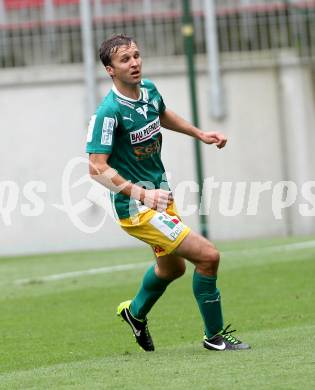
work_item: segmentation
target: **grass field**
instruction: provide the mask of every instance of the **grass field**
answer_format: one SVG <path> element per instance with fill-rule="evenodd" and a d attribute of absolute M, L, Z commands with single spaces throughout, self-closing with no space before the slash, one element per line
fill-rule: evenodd
<path fill-rule="evenodd" d="M 191 290 L 191 277 L 193 268 L 189 265 L 186 275 L 171 285 L 150 314 L 149 322 L 156 349 L 155 353 L 146 353 L 139 350 L 133 339 L 130 329 L 114 315 L 118 302 L 132 297 L 149 262 L 152 257 L 149 248 L 59 254 L 9 258 L 0 258 L 0 331 L 0 389 L 7 389 L 202 389 L 314 389 L 315 383 L 315 282 L 315 237 L 216 243 L 223 253 L 219 283 L 222 294 L 226 324 L 231 322 L 239 337 L 252 345 L 252 350 L 239 352 L 223 352 L 207 351 L 201 347 L 202 325 Z M 121 270 L 118 265 L 135 264 L 126 270 Z M 96 269 L 90 273 L 68 273 Z"/>

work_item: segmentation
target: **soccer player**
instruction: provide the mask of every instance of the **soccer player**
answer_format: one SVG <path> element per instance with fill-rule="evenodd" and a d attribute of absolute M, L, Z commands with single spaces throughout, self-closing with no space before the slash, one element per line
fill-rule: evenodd
<path fill-rule="evenodd" d="M 212 350 L 233 350 L 248 349 L 249 345 L 242 342 L 232 335 L 228 326 L 224 329 L 220 293 L 216 285 L 220 254 L 213 244 L 184 224 L 177 212 L 171 190 L 168 185 L 161 157 L 162 136 L 160 131 L 161 127 L 196 138 L 207 144 L 212 144 L 221 150 L 227 142 L 226 136 L 218 132 L 205 132 L 192 125 L 166 107 L 160 94 L 152 81 L 142 78 L 142 61 L 137 44 L 133 38 L 123 35 L 116 35 L 102 43 L 100 50 L 100 58 L 113 82 L 112 89 L 104 99 L 91 119 L 89 126 L 86 151 L 89 155 L 91 177 L 111 190 L 111 199 L 121 227 L 129 234 L 149 244 L 155 253 L 156 261 L 146 272 L 139 290 L 133 299 L 121 303 L 117 309 L 117 314 L 129 324 L 138 344 L 146 351 L 154 351 L 154 344 L 148 329 L 147 314 L 172 281 L 185 273 L 185 259 L 194 264 L 193 293 L 199 307 L 204 324 L 204 332 L 203 347 Z"/>

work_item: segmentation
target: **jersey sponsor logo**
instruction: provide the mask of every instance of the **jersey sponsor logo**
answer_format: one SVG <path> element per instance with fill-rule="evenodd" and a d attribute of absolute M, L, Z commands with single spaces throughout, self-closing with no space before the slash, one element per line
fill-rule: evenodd
<path fill-rule="evenodd" d="M 134 146 L 133 149 L 135 155 L 138 161 L 139 160 L 143 160 L 148 158 L 153 154 L 160 153 L 161 149 L 161 135 L 158 139 L 148 145 L 144 146 Z"/>
<path fill-rule="evenodd" d="M 149 124 L 138 130 L 136 130 L 132 132 L 130 132 L 130 140 L 131 144 L 137 144 L 144 141 L 149 139 L 153 137 L 152 136 L 160 131 L 160 124 L 159 117 L 158 117 L 153 121 L 149 123 Z"/>
<path fill-rule="evenodd" d="M 136 108 L 134 107 L 136 106 L 132 103 L 122 99 L 118 97 L 116 97 L 116 100 L 122 105 L 124 105 L 132 109 Z"/>
<path fill-rule="evenodd" d="M 93 135 L 93 131 L 96 119 L 96 115 L 92 115 L 94 116 L 91 116 L 88 127 L 87 138 L 86 142 L 88 143 L 92 141 Z"/>
<path fill-rule="evenodd" d="M 144 107 L 140 107 L 135 110 L 139 113 L 139 114 L 144 116 L 146 120 L 147 118 L 148 105 L 146 104 L 144 105 L 142 106 Z"/>
<path fill-rule="evenodd" d="M 102 130 L 101 144 L 103 145 L 107 145 L 107 146 L 112 144 L 113 132 L 115 123 L 115 119 L 110 117 L 104 117 L 103 125 Z"/>
<path fill-rule="evenodd" d="M 163 212 L 164 213 L 156 213 L 150 221 L 149 221 L 151 225 L 152 225 L 170 240 L 175 241 L 183 230 L 184 230 L 185 226 L 178 218 L 169 216 L 167 213 Z"/>

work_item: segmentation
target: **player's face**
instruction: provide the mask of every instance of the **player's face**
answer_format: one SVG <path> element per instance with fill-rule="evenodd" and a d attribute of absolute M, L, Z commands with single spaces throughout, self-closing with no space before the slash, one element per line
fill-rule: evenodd
<path fill-rule="evenodd" d="M 133 41 L 129 47 L 125 45 L 118 48 L 117 52 L 113 54 L 111 59 L 112 65 L 106 67 L 108 74 L 115 79 L 120 81 L 126 84 L 133 85 L 140 83 L 141 79 L 141 75 L 142 61 L 139 50 L 136 44 Z"/>

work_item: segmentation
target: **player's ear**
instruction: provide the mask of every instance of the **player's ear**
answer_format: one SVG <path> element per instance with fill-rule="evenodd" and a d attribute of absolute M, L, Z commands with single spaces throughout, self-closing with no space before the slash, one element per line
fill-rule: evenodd
<path fill-rule="evenodd" d="M 114 68 L 111 66 L 109 65 L 105 67 L 106 70 L 109 76 L 113 77 L 115 74 Z"/>

